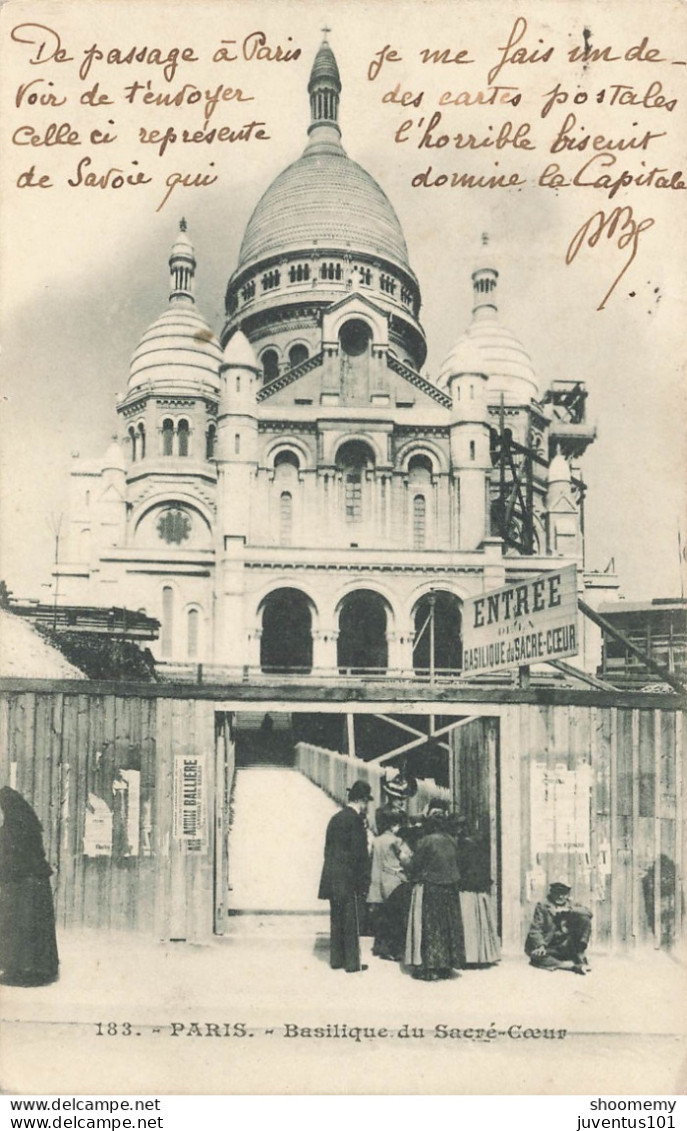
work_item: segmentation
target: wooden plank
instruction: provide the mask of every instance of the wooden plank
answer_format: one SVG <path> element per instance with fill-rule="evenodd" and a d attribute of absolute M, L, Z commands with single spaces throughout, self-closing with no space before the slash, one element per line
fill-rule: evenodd
<path fill-rule="evenodd" d="M 593 708 L 591 720 L 591 751 L 593 772 L 592 847 L 593 883 L 595 895 L 594 909 L 595 917 L 595 944 L 604 947 L 611 943 L 611 872 L 612 868 L 611 831 L 611 813 L 612 803 L 610 778 L 611 768 L 611 713 L 609 709 Z"/>
<path fill-rule="evenodd" d="M 170 932 L 170 909 L 172 854 L 172 777 L 173 773 L 172 742 L 173 721 L 172 716 L 173 702 L 167 698 L 158 701 L 156 724 L 157 769 L 155 791 L 155 851 L 156 873 L 155 914 L 155 932 L 160 939 L 168 939 Z"/>
<path fill-rule="evenodd" d="M 207 785 L 208 825 L 208 841 L 207 850 L 202 859 L 203 882 L 202 886 L 203 896 L 198 922 L 199 932 L 203 941 L 207 941 L 214 933 L 214 862 L 216 852 L 222 848 L 216 844 L 216 825 L 214 819 L 214 807 L 219 781 L 216 773 L 214 704 L 198 701 L 196 705 L 197 725 L 202 728 L 202 748 L 205 752 L 205 756 L 208 779 Z"/>
<path fill-rule="evenodd" d="M 50 721 L 51 737 L 51 754 L 48 770 L 49 808 L 50 814 L 49 818 L 50 828 L 49 834 L 51 854 L 58 874 L 59 873 L 61 842 L 61 770 L 62 748 L 63 706 L 64 696 L 60 693 L 55 693 L 51 698 L 51 717 Z"/>
<path fill-rule="evenodd" d="M 9 716 L 10 712 L 9 705 L 10 694 L 0 692 L 0 781 L 6 783 L 10 783 L 11 772 L 10 768 L 11 760 L 9 724 Z"/>
<path fill-rule="evenodd" d="M 35 744 L 36 694 L 30 693 L 25 697 L 22 757 L 24 767 L 23 782 L 23 794 L 30 803 L 35 806 L 36 784 L 36 755 Z"/>
<path fill-rule="evenodd" d="M 151 931 L 155 930 L 156 848 L 155 836 L 157 764 L 156 757 L 156 741 L 158 700 L 142 699 L 141 772 L 141 840 L 139 870 L 139 876 L 143 874 L 143 883 L 139 882 L 138 922 L 141 928 Z"/>
<path fill-rule="evenodd" d="M 25 722 L 28 696 L 21 694 L 13 695 L 10 701 L 10 717 L 9 721 L 10 729 L 11 762 L 16 766 L 16 776 L 15 787 L 22 795 L 27 796 L 30 780 L 26 772 L 25 757 Z"/>
<path fill-rule="evenodd" d="M 636 856 L 638 852 L 639 824 L 639 716 L 638 710 L 633 710 L 631 717 L 632 792 L 631 849 L 632 847 L 631 868 L 632 934 L 635 945 L 639 937 L 640 931 L 639 917 L 640 903 L 639 882 L 638 870 L 636 866 Z"/>
<path fill-rule="evenodd" d="M 482 728 L 484 733 L 488 756 L 488 792 L 490 867 L 491 886 L 490 891 L 492 907 L 496 913 L 494 919 L 500 936 L 502 932 L 501 883 L 501 853 L 499 800 L 500 802 L 500 761 L 498 723 L 493 720 L 482 720 Z"/>
<path fill-rule="evenodd" d="M 62 723 L 62 758 L 60 768 L 60 829 L 59 870 L 57 876 L 56 903 L 59 924 L 65 926 L 70 925 L 72 921 L 72 908 L 74 885 L 74 851 L 73 808 L 71 802 L 71 795 L 74 787 L 76 734 L 76 696 L 65 694 L 63 698 Z"/>
<path fill-rule="evenodd" d="M 89 698 L 89 737 L 87 750 L 88 762 L 88 781 L 91 792 L 102 799 L 111 811 L 113 807 L 112 782 L 113 778 L 113 715 L 114 697 L 98 695 Z M 112 855 L 84 861 L 84 923 L 89 926 L 109 930 L 112 884 Z"/>
<path fill-rule="evenodd" d="M 618 907 L 619 903 L 618 862 L 618 801 L 617 797 L 618 765 L 618 712 L 616 708 L 612 708 L 610 712 L 610 868 L 610 911 L 611 929 L 610 933 L 612 950 L 617 947 L 619 939 Z"/>
<path fill-rule="evenodd" d="M 83 838 L 86 806 L 92 782 L 92 761 L 90 747 L 90 713 L 91 697 L 80 694 L 76 698 L 77 709 L 76 722 L 76 743 L 74 773 L 74 806 L 72 817 L 74 832 L 74 883 L 72 913 L 72 921 L 74 925 L 81 926 L 87 922 L 85 898 L 90 886 L 87 876 L 90 865 L 96 863 L 85 858 L 83 852 Z"/>
<path fill-rule="evenodd" d="M 338 680 L 331 685 L 292 682 L 255 684 L 240 681 L 196 684 L 146 684 L 105 681 L 50 680 L 1 678 L 0 692 L 59 691 L 67 693 L 112 694 L 127 697 L 212 700 L 222 702 L 227 710 L 244 709 L 247 702 L 261 703 L 261 709 L 283 710 L 284 703 L 289 703 L 292 710 L 338 712 L 338 704 L 345 703 L 351 708 L 376 711 L 374 704 L 393 704 L 393 713 L 426 713 L 426 703 L 451 704 L 454 715 L 458 706 L 476 710 L 487 706 L 526 703 L 556 706 L 602 706 L 644 709 L 684 710 L 687 706 L 687 696 L 682 693 L 652 693 L 625 691 L 608 692 L 567 687 L 533 687 L 525 691 L 512 687 L 490 687 L 479 684 L 467 684 L 459 679 L 446 684 L 430 686 L 413 681 L 391 680 L 381 683 Z"/>
<path fill-rule="evenodd" d="M 43 828 L 43 839 L 46 852 L 50 852 L 49 787 L 49 767 L 51 751 L 51 696 L 42 694 L 34 696 L 34 726 L 31 751 L 26 753 L 30 755 L 33 766 L 33 779 L 32 804 Z"/>
<path fill-rule="evenodd" d="M 684 802 L 683 791 L 684 775 L 683 771 L 685 755 L 687 754 L 682 714 L 678 713 L 675 717 L 675 740 L 674 744 L 676 819 L 675 824 L 675 890 L 674 894 L 675 910 L 675 941 L 679 945 L 683 938 L 683 921 L 684 913 L 683 902 L 685 897 L 684 886 L 684 879 L 687 874 L 687 856 L 685 852 L 687 841 L 684 826 Z"/>
<path fill-rule="evenodd" d="M 503 855 L 502 866 L 503 942 L 505 950 L 521 953 L 522 945 L 521 855 L 521 823 L 520 819 L 521 789 L 520 707 L 514 706 L 506 709 L 502 722 L 501 749 L 502 757 L 502 816 L 503 844 L 509 847 Z"/>
<path fill-rule="evenodd" d="M 662 773 L 662 750 L 661 717 L 660 712 L 656 710 L 653 713 L 654 793 L 653 834 L 654 856 L 654 881 L 653 902 L 654 948 L 661 948 L 663 934 L 661 889 L 662 891 L 662 794 L 661 783 Z"/>

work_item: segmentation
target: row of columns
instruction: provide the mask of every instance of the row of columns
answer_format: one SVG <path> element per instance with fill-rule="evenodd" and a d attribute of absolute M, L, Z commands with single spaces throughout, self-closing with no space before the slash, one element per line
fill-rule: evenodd
<path fill-rule="evenodd" d="M 339 667 L 337 650 L 339 634 L 339 629 L 320 628 L 313 630 L 311 634 L 313 644 L 312 671 L 336 671 Z M 385 633 L 387 648 L 387 670 L 391 672 L 413 673 L 413 645 L 415 638 L 415 632 L 405 634 L 391 630 Z M 248 664 L 250 669 L 261 669 L 261 642 L 263 631 L 261 627 L 256 627 L 248 632 Z"/>
<path fill-rule="evenodd" d="M 361 475 L 361 522 L 346 521 L 346 494 L 345 471 L 300 471 L 294 484 L 282 484 L 268 471 L 258 472 L 258 497 L 262 504 L 254 509 L 256 523 L 251 540 L 256 543 L 279 544 L 279 496 L 284 489 L 293 494 L 293 544 L 301 544 L 306 530 L 308 544 L 313 544 L 313 532 L 319 529 L 319 543 L 325 545 L 358 542 L 363 546 L 374 540 L 375 544 L 404 548 L 413 548 L 413 502 L 415 495 L 423 495 L 426 503 L 426 526 L 425 549 L 459 549 L 458 492 L 447 475 L 437 476 L 431 483 L 419 485 L 409 483 L 405 475 L 389 471 L 363 471 Z"/>

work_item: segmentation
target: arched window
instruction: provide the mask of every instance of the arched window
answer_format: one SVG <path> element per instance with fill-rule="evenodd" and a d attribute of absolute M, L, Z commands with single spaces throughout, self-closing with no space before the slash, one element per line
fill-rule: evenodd
<path fill-rule="evenodd" d="M 307 347 L 303 344 L 297 343 L 290 348 L 288 356 L 290 368 L 293 368 L 300 364 L 307 359 L 309 355 Z"/>
<path fill-rule="evenodd" d="M 293 500 L 290 492 L 285 491 L 280 494 L 280 526 L 279 537 L 280 545 L 285 546 L 291 545 L 293 528 Z"/>
<path fill-rule="evenodd" d="M 206 459 L 211 460 L 215 458 L 216 438 L 216 425 L 212 422 L 208 427 L 206 435 Z"/>
<path fill-rule="evenodd" d="M 426 538 L 426 501 L 424 495 L 415 495 L 413 502 L 413 549 L 420 550 L 425 548 Z"/>
<path fill-rule="evenodd" d="M 279 468 L 288 466 L 299 470 L 300 466 L 300 462 L 296 453 L 289 449 L 285 449 L 278 452 L 274 460 L 274 467 L 276 471 Z"/>
<path fill-rule="evenodd" d="M 362 490 L 363 474 L 366 469 L 374 467 L 374 455 L 368 446 L 360 441 L 349 441 L 342 445 L 337 454 L 337 466 L 343 473 L 345 508 L 345 518 L 348 523 L 357 523 L 362 521 L 363 514 L 362 497 Z"/>
<path fill-rule="evenodd" d="M 183 419 L 179 421 L 177 429 L 178 445 L 178 456 L 185 457 L 189 456 L 189 424 L 187 420 Z"/>
<path fill-rule="evenodd" d="M 199 623 L 200 617 L 198 609 L 193 608 L 188 611 L 187 618 L 187 658 L 190 660 L 197 658 L 198 654 L 199 632 Z"/>
<path fill-rule="evenodd" d="M 261 356 L 261 360 L 263 371 L 263 378 L 265 383 L 273 380 L 277 378 L 279 374 L 279 363 L 277 351 L 273 349 L 266 349 Z"/>
<path fill-rule="evenodd" d="M 130 440 L 131 456 L 132 462 L 136 462 L 137 456 L 137 433 L 132 425 L 128 430 L 129 442 Z"/>
<path fill-rule="evenodd" d="M 174 592 L 171 586 L 164 586 L 162 592 L 162 615 L 161 638 L 161 650 L 163 658 L 168 658 L 171 656 L 173 647 L 173 624 L 174 602 Z"/>
<path fill-rule="evenodd" d="M 174 422 L 170 419 L 164 419 L 162 426 L 162 452 L 163 456 L 171 456 L 173 452 Z"/>
<path fill-rule="evenodd" d="M 408 464 L 408 479 L 411 484 L 416 485 L 430 485 L 432 480 L 432 463 L 428 456 L 422 454 L 418 454 L 411 457 Z"/>
<path fill-rule="evenodd" d="M 140 458 L 141 460 L 145 458 L 146 450 L 146 439 L 145 426 L 143 422 L 140 422 L 138 428 L 139 446 Z"/>
<path fill-rule="evenodd" d="M 359 319 L 351 319 L 344 324 L 340 330 L 339 337 L 342 350 L 347 357 L 359 357 L 368 350 L 372 335 L 370 327 L 363 321 Z"/>

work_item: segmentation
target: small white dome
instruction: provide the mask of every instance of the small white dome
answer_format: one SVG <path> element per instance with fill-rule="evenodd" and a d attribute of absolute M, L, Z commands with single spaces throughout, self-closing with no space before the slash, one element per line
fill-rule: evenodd
<path fill-rule="evenodd" d="M 234 333 L 225 347 L 223 357 L 223 366 L 244 367 L 260 371 L 261 367 L 250 343 L 242 331 L 238 329 Z"/>
<path fill-rule="evenodd" d="M 171 301 L 168 309 L 146 330 L 131 360 L 129 390 L 150 382 L 169 388 L 187 389 L 190 384 L 197 386 L 203 381 L 215 392 L 219 392 L 219 367 L 223 356 L 217 338 L 190 298 Z"/>
<path fill-rule="evenodd" d="M 104 456 L 102 467 L 102 471 L 109 470 L 126 471 L 126 464 L 122 450 L 116 439 L 113 439 Z"/>
<path fill-rule="evenodd" d="M 498 398 L 503 392 L 505 402 L 510 404 L 527 402 L 539 395 L 538 385 L 531 359 L 520 341 L 514 333 L 502 325 L 497 317 L 474 320 L 448 356 L 435 383 L 442 388 L 446 387 L 449 377 L 455 374 L 454 360 L 466 346 L 477 349 L 482 359 L 480 371 L 489 377 L 489 399 Z"/>
<path fill-rule="evenodd" d="M 486 375 L 485 357 L 482 351 L 471 341 L 467 337 L 463 337 L 452 349 L 441 367 L 442 384 L 447 384 L 451 377 L 463 374 L 479 374 Z"/>

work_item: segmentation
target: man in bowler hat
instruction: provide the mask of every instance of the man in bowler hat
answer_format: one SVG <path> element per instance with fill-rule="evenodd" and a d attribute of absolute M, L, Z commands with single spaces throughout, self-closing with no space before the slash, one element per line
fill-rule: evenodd
<path fill-rule="evenodd" d="M 550 883 L 546 900 L 537 903 L 525 945 L 525 952 L 529 956 L 531 965 L 546 970 L 569 970 L 578 974 L 586 974 L 589 969 L 586 953 L 591 931 L 592 912 L 587 908 L 572 902 L 570 898 L 571 888 L 567 883 L 560 881 Z"/>
<path fill-rule="evenodd" d="M 359 938 L 360 923 L 359 906 L 364 903 L 370 882 L 370 863 L 364 817 L 372 797 L 370 786 L 366 781 L 358 780 L 349 788 L 347 805 L 332 817 L 327 827 L 323 867 L 318 898 L 330 900 L 330 964 L 333 969 L 343 969 L 349 972 L 357 972 L 368 968 L 361 965 Z"/>

